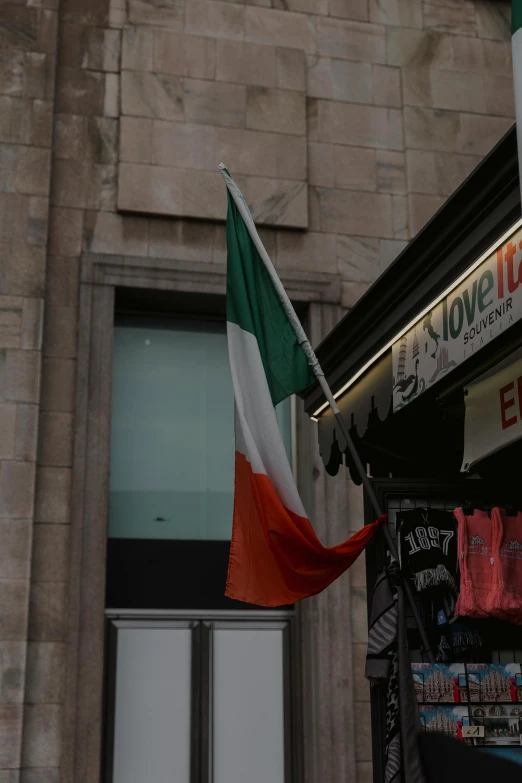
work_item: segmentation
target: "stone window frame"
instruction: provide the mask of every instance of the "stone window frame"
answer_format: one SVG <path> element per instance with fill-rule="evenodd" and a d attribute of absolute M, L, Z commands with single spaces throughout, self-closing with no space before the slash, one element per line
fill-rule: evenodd
<path fill-rule="evenodd" d="M 132 256 L 84 253 L 81 260 L 78 330 L 78 350 L 75 437 L 73 461 L 71 531 L 71 564 L 68 611 L 66 691 L 63 717 L 62 778 L 69 783 L 95 783 L 103 777 L 106 634 L 105 601 L 106 546 L 109 490 L 109 463 L 113 335 L 116 288 L 151 291 L 226 295 L 226 267 L 208 263 L 176 262 Z M 308 303 L 326 311 L 339 309 L 341 299 L 339 274 L 286 271 L 280 275 L 291 300 Z M 305 447 L 304 460 L 308 458 Z"/>

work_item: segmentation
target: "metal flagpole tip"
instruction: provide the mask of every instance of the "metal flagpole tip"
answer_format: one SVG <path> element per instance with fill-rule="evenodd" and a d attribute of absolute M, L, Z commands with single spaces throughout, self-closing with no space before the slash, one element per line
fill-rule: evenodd
<path fill-rule="evenodd" d="M 220 162 L 218 168 L 221 172 L 223 175 L 223 173 L 229 176 L 230 178 L 230 173 L 223 162 Z"/>

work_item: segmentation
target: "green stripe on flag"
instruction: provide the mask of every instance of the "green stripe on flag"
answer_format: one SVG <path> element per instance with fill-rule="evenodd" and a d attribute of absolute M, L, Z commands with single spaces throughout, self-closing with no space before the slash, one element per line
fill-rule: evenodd
<path fill-rule="evenodd" d="M 315 377 L 285 312 L 265 266 L 251 238 L 247 228 L 228 190 L 228 208 L 226 234 L 227 238 L 227 321 L 237 324 L 240 328 L 253 334 L 257 340 L 272 400 L 274 406 L 291 395 L 304 389 L 314 381 Z"/>
<path fill-rule="evenodd" d="M 522 27 L 522 0 L 512 0 L 512 36 Z"/>

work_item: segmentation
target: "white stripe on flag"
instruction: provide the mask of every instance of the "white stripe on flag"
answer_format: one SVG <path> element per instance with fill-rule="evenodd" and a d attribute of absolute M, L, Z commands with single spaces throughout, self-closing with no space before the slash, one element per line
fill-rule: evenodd
<path fill-rule="evenodd" d="M 234 323 L 227 322 L 227 331 L 232 379 L 236 405 L 236 449 L 245 455 L 250 463 L 254 473 L 267 475 L 284 506 L 289 510 L 302 517 L 307 517 L 297 490 L 280 432 L 256 338 L 251 333 L 244 330 Z"/>

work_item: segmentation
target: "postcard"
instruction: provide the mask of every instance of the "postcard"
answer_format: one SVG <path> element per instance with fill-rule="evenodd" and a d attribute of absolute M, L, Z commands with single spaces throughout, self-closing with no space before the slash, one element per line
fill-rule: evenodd
<path fill-rule="evenodd" d="M 467 701 L 467 691 L 465 669 L 465 664 L 434 664 L 424 663 L 422 664 L 412 664 L 412 674 L 417 700 L 421 703 L 459 703 Z"/>
<path fill-rule="evenodd" d="M 470 698 L 471 702 L 508 702 L 516 703 L 518 699 L 517 695 L 516 676 L 521 674 L 521 664 L 466 664 Z"/>
<path fill-rule="evenodd" d="M 425 730 L 441 732 L 457 738 L 462 738 L 462 727 L 465 725 L 470 725 L 467 706 L 459 705 L 421 705 L 419 708 L 420 721 L 422 726 Z"/>
<path fill-rule="evenodd" d="M 522 703 L 508 703 L 502 704 L 498 703 L 492 704 L 476 704 L 474 703 L 469 706 L 470 718 L 476 718 L 511 717 L 517 717 L 522 719 Z"/>
<path fill-rule="evenodd" d="M 499 716 L 497 715 L 492 717 L 488 716 L 484 717 L 471 717 L 471 725 L 484 727 L 484 737 L 475 740 L 475 744 L 479 746 L 521 746 L 521 738 L 520 715 L 511 715 Z"/>

